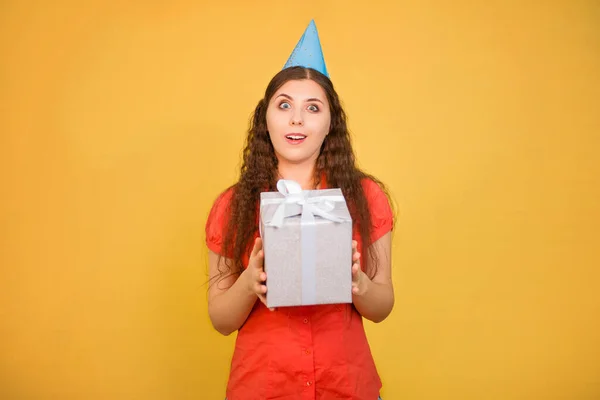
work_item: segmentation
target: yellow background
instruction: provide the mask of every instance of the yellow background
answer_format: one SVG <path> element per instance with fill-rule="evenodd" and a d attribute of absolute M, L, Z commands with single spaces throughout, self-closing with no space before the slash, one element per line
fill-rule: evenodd
<path fill-rule="evenodd" d="M 600 399 L 600 297 L 599 293 L 600 151 L 600 8 L 597 1 L 439 1 L 355 2 L 323 0 L 319 2 L 171 1 L 2 2 L 0 6 L 0 165 L 1 176 L 0 321 L 0 399 L 222 399 L 235 336 L 222 337 L 211 329 L 206 310 L 204 223 L 213 198 L 235 178 L 248 119 L 269 80 L 282 66 L 311 18 L 315 18 L 332 78 L 344 102 L 361 166 L 389 184 L 399 211 L 393 251 L 397 303 L 392 315 L 382 325 L 367 324 L 368 334 L 384 382 L 383 399 L 499 399 Z"/>

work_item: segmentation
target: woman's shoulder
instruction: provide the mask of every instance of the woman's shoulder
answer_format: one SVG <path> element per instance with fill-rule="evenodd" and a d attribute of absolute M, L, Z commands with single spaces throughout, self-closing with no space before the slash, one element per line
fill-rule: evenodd
<path fill-rule="evenodd" d="M 218 194 L 214 200 L 211 206 L 208 217 L 207 224 L 213 224 L 216 222 L 221 226 L 224 222 L 225 216 L 228 214 L 235 189 L 235 186 L 230 186 Z"/>
<path fill-rule="evenodd" d="M 206 222 L 205 229 L 206 239 L 208 247 L 213 251 L 219 254 L 222 250 L 223 230 L 228 223 L 228 217 L 230 214 L 230 206 L 235 188 L 236 187 L 232 186 L 218 194 L 212 205 Z"/>
<path fill-rule="evenodd" d="M 388 197 L 387 189 L 385 187 L 379 180 L 371 176 L 364 176 L 361 180 L 361 184 L 366 197 L 370 200 L 375 199 L 383 198 L 387 199 Z"/>
<path fill-rule="evenodd" d="M 368 205 L 370 211 L 372 223 L 376 231 L 384 232 L 393 228 L 394 220 L 394 212 L 389 194 L 387 188 L 376 178 L 370 176 L 366 176 L 362 178 L 361 182 Z"/>
<path fill-rule="evenodd" d="M 235 190 L 235 185 L 233 185 L 223 190 L 218 194 L 213 202 L 212 206 L 213 210 L 215 208 L 225 207 L 226 208 L 230 203 L 233 196 L 233 194 Z"/>

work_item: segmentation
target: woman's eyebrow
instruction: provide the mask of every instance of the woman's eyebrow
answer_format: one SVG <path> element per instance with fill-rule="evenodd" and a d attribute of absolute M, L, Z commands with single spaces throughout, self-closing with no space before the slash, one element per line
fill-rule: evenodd
<path fill-rule="evenodd" d="M 288 100 L 292 100 L 294 99 L 290 96 L 284 93 L 279 94 L 277 97 L 284 97 L 290 99 Z"/>
<path fill-rule="evenodd" d="M 309 102 L 307 101 L 313 101 L 320 102 L 322 105 L 323 103 L 320 99 L 316 98 L 310 98 L 305 101 Z"/>
<path fill-rule="evenodd" d="M 313 101 L 319 102 L 322 104 L 324 104 L 320 99 L 316 98 L 309 98 L 305 100 L 306 102 Z M 278 97 L 284 97 L 290 100 L 292 100 L 294 99 L 290 96 L 284 93 L 282 93 L 277 96 Z"/>

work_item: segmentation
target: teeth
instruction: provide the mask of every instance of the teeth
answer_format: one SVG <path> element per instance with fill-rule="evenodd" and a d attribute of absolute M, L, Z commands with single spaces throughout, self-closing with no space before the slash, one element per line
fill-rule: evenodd
<path fill-rule="evenodd" d="M 288 135 L 287 137 L 294 140 L 300 140 L 305 138 L 305 136 L 293 135 Z"/>

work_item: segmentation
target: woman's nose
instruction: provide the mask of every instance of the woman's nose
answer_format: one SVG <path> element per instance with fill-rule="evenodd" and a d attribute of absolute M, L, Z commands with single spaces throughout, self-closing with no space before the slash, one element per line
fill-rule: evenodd
<path fill-rule="evenodd" d="M 303 123 L 303 121 L 302 116 L 300 111 L 295 111 L 292 115 L 290 123 L 292 124 L 290 125 L 302 125 Z"/>

